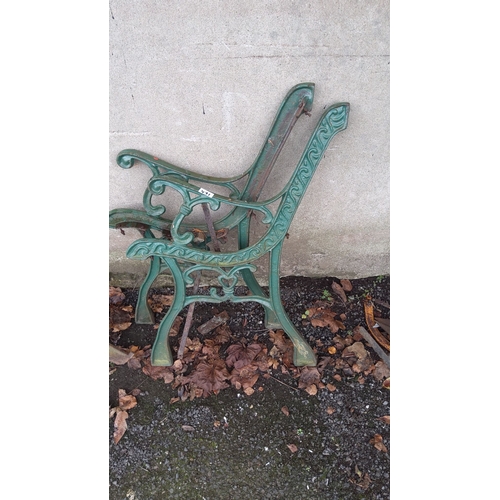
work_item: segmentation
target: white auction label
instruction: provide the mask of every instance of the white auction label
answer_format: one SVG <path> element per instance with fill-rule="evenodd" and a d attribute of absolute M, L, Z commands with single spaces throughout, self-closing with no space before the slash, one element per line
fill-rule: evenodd
<path fill-rule="evenodd" d="M 211 192 L 200 187 L 199 192 L 202 194 L 207 196 L 211 198 L 214 196 L 214 193 Z"/>

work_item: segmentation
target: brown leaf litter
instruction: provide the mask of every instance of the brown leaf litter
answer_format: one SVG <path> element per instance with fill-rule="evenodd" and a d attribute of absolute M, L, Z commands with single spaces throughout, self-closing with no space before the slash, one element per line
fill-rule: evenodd
<path fill-rule="evenodd" d="M 272 375 L 273 369 L 292 377 L 296 382 L 296 387 L 285 384 L 296 390 L 303 390 L 313 397 L 321 390 L 335 391 L 337 386 L 325 380 L 326 372 L 336 382 L 340 382 L 346 377 L 355 377 L 361 385 L 369 375 L 379 382 L 383 388 L 390 389 L 390 368 L 381 360 L 374 360 L 370 345 L 359 331 L 345 333 L 346 314 L 332 310 L 333 303 L 318 301 L 308 309 L 307 321 L 315 328 L 328 328 L 332 335 L 329 342 L 317 342 L 315 348 L 319 363 L 314 367 L 296 367 L 293 363 L 293 345 L 283 330 L 268 330 L 269 347 L 255 336 L 253 341 L 235 338 L 228 324 L 229 317 L 226 311 L 217 314 L 196 329 L 201 336 L 186 339 L 184 356 L 169 367 L 151 366 L 151 346 L 132 346 L 127 349 L 110 344 L 110 362 L 114 365 L 125 365 L 134 370 L 140 369 L 147 376 L 171 385 L 178 393 L 178 397 L 172 398 L 171 403 L 210 395 L 232 386 L 250 396 L 255 392 L 258 379 L 272 377 L 280 383 L 284 383 Z M 110 287 L 110 343 L 114 331 L 127 328 L 133 317 L 133 308 L 123 305 L 125 296 L 119 288 Z M 127 429 L 128 411 L 137 404 L 134 393 L 126 394 L 124 390 L 120 390 L 118 407 L 111 409 L 110 417 L 115 415 L 115 426 L 114 441 L 118 443 Z M 373 305 L 368 297 L 363 304 L 368 327 L 383 329 L 382 337 L 388 343 L 389 324 L 378 316 L 376 325 Z M 171 304 L 171 296 L 157 294 L 152 296 L 150 305 L 156 313 Z M 332 288 L 342 300 L 352 287 L 348 279 L 332 284 Z M 375 435 L 369 443 L 381 451 L 387 451 L 380 435 Z M 170 335 L 177 335 L 183 318 L 178 316 Z M 368 476 L 360 476 L 360 485 L 369 482 Z M 389 416 L 379 418 L 389 425 Z M 288 408 L 283 407 L 281 411 L 288 417 Z M 332 414 L 335 410 L 329 407 L 326 411 Z M 293 454 L 294 447 L 292 443 L 289 447 Z"/>

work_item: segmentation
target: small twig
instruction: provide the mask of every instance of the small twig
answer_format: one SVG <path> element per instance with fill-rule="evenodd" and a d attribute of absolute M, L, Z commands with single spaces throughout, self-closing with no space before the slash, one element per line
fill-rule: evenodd
<path fill-rule="evenodd" d="M 195 304 L 193 301 L 189 306 L 188 311 L 186 318 L 182 336 L 180 342 L 178 351 L 177 356 L 178 359 L 182 359 L 189 332 L 192 322 Z M 198 290 L 201 277 L 201 272 L 198 272 L 195 279 L 193 287 L 193 293 L 196 294 Z"/>
<path fill-rule="evenodd" d="M 147 381 L 150 377 L 145 377 L 136 387 L 136 389 L 140 387 L 140 385 L 141 387 L 143 383 Z"/>
<path fill-rule="evenodd" d="M 360 325 L 354 328 L 354 330 L 360 333 L 363 337 L 369 344 L 384 362 L 388 366 L 386 367 L 390 367 L 390 359 L 388 355 L 387 355 L 373 338 L 368 331 Z"/>
<path fill-rule="evenodd" d="M 195 302 L 192 302 L 189 306 L 184 327 L 177 354 L 177 359 L 182 359 L 185 346 L 191 325 L 195 306 Z M 216 236 L 213 222 L 209 208 L 208 203 L 202 203 L 206 223 L 211 237 L 215 252 L 220 252 L 220 246 Z M 193 286 L 193 294 L 197 294 L 201 277 L 201 272 L 198 272 Z"/>
<path fill-rule="evenodd" d="M 292 386 L 281 381 L 272 375 L 269 374 L 270 377 L 281 384 L 294 390 L 299 391 L 299 389 Z"/>
<path fill-rule="evenodd" d="M 206 203 L 202 203 L 202 206 L 209 233 L 211 237 L 212 242 L 214 249 L 214 251 L 219 252 L 220 252 L 220 247 L 219 242 L 216 235 L 213 222 L 208 204 Z"/>
<path fill-rule="evenodd" d="M 163 419 L 161 419 L 163 420 L 159 422 L 159 426 L 160 425 L 166 420 L 168 420 L 166 419 L 170 416 L 168 415 Z"/>

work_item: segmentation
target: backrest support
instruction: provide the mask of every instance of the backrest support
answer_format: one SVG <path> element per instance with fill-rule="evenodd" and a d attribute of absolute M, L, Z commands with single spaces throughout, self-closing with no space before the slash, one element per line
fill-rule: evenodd
<path fill-rule="evenodd" d="M 318 123 L 307 144 L 292 176 L 287 184 L 275 198 L 282 198 L 275 216 L 273 225 L 277 226 L 276 230 L 278 239 L 283 237 L 288 229 L 295 213 L 316 170 L 332 138 L 339 132 L 347 128 L 349 111 L 350 107 L 349 103 L 339 103 L 329 107 L 323 114 Z"/>
<path fill-rule="evenodd" d="M 311 110 L 314 96 L 314 83 L 301 83 L 292 88 L 284 99 L 277 113 L 273 123 L 260 152 L 252 166 L 249 170 L 250 174 L 242 193 L 241 199 L 247 201 L 255 201 L 257 200 L 274 165 L 293 127 L 302 113 L 309 114 Z"/>

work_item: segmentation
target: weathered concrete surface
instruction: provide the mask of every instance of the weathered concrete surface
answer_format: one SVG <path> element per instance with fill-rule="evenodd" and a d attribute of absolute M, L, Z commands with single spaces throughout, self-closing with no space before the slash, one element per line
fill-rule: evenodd
<path fill-rule="evenodd" d="M 346 1 L 311 0 L 307 2 L 285 1 L 250 2 L 205 0 L 165 2 L 110 0 L 110 208 L 141 207 L 143 190 L 150 172 L 143 164 L 126 171 L 116 165 L 115 157 L 124 148 L 139 149 L 181 166 L 209 175 L 235 175 L 248 167 L 258 153 L 280 103 L 289 89 L 295 84 L 308 81 L 317 84 L 312 116 L 301 118 L 266 188 L 268 194 L 284 181 L 284 172 L 294 167 L 310 134 L 325 107 L 336 102 L 348 101 L 351 105 L 349 128 L 334 138 L 298 210 L 283 252 L 282 275 L 329 276 L 355 278 L 389 273 L 389 4 L 388 0 Z M 125 258 L 126 247 L 138 236 L 129 230 L 125 236 L 114 230 L 110 234 L 110 273 L 144 273 L 144 263 Z"/>

